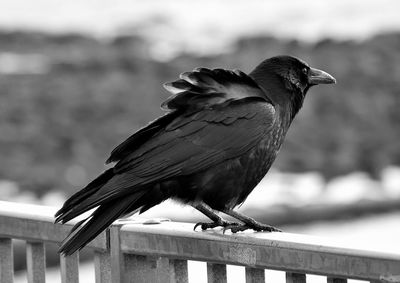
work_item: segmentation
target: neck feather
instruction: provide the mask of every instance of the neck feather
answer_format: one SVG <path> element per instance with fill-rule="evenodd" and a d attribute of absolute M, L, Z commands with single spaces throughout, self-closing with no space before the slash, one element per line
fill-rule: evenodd
<path fill-rule="evenodd" d="M 293 86 L 281 76 L 275 73 L 271 72 L 269 73 L 264 70 L 260 73 L 256 68 L 253 72 L 249 74 L 257 83 L 264 91 L 267 97 L 271 100 L 275 107 L 279 108 L 282 115 L 285 116 L 285 119 L 290 120 L 289 124 L 293 120 L 295 116 L 301 108 L 303 104 L 304 99 L 307 89 L 303 91 L 297 87 Z"/>

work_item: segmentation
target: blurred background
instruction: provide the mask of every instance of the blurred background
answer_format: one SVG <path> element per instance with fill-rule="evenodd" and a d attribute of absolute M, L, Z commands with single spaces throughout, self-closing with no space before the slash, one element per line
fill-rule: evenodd
<path fill-rule="evenodd" d="M 106 168 L 104 162 L 113 148 L 136 130 L 162 114 L 159 106 L 169 95 L 162 87 L 162 83 L 176 79 L 180 73 L 199 66 L 235 68 L 248 72 L 265 58 L 281 54 L 289 54 L 302 58 L 312 66 L 323 69 L 336 77 L 338 85 L 313 88 L 309 93 L 302 109 L 296 118 L 272 170 L 240 209 L 262 221 L 277 225 L 286 231 L 334 237 L 353 243 L 368 243 L 370 248 L 392 251 L 400 236 L 400 122 L 400 4 L 397 0 L 277 1 L 218 1 L 150 0 L 146 1 L 110 0 L 93 1 L 13 0 L 0 0 L 0 161 L 0 199 L 4 200 L 58 206 L 70 195 L 84 186 Z M 146 213 L 145 217 L 165 217 L 180 221 L 198 221 L 202 216 L 189 207 L 183 208 L 168 202 Z M 24 264 L 16 256 L 16 269 L 23 269 Z M 54 264 L 54 256 L 49 265 Z"/>

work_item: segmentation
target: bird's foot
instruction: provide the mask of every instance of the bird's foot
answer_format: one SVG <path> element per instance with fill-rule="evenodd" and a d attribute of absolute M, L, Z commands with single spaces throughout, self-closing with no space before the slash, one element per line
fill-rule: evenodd
<path fill-rule="evenodd" d="M 224 228 L 224 232 L 226 230 L 231 230 L 232 233 L 235 233 L 243 231 L 250 229 L 252 229 L 255 231 L 259 232 L 263 231 L 270 232 L 281 232 L 283 231 L 275 227 L 268 225 L 256 222 L 257 223 L 252 223 L 251 225 L 247 224 L 237 225 L 230 227 L 228 227 Z"/>
<path fill-rule="evenodd" d="M 200 226 L 202 230 L 205 230 L 214 228 L 219 227 L 223 227 L 225 232 L 225 227 L 233 227 L 241 225 L 241 224 L 235 222 L 231 222 L 224 220 L 219 220 L 221 221 L 211 222 L 210 223 L 204 222 L 200 222 L 196 224 L 195 225 L 193 230 L 195 231 L 197 227 L 199 227 Z"/>

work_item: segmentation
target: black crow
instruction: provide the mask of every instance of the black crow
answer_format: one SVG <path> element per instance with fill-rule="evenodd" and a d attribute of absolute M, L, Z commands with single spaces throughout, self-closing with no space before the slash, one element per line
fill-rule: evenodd
<path fill-rule="evenodd" d="M 115 166 L 107 170 L 81 190 L 70 197 L 56 214 L 56 222 L 64 223 L 91 209 L 97 208 L 88 218 L 77 223 L 70 234 L 61 245 L 60 252 L 69 255 L 82 248 L 117 219 L 135 212 L 141 213 L 169 198 L 191 205 L 211 219 L 212 223 L 197 223 L 195 228 L 200 225 L 202 229 L 206 229 L 221 226 L 234 232 L 252 229 L 259 231 L 280 231 L 274 227 L 260 223 L 251 218 L 233 211 L 235 207 L 244 202 L 249 194 L 265 175 L 274 161 L 293 118 L 302 106 L 306 94 L 310 87 L 319 84 L 329 84 L 337 82 L 332 76 L 325 72 L 312 68 L 302 60 L 289 56 L 278 56 L 263 61 L 248 75 L 238 70 L 233 70 L 198 68 L 193 71 L 181 74 L 180 79 L 164 85 L 167 90 L 173 93 L 161 106 L 169 112 L 135 133 L 113 150 L 106 163 L 116 162 Z M 236 223 L 225 221 L 215 212 L 222 212 L 240 221 Z"/>

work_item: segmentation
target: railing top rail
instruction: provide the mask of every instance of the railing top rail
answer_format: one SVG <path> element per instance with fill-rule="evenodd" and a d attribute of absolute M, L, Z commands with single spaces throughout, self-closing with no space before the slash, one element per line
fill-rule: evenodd
<path fill-rule="evenodd" d="M 53 207 L 0 201 L 0 237 L 7 237 L 27 240 L 32 241 L 40 241 L 61 243 L 68 234 L 71 229 L 71 226 L 79 220 L 72 221 L 68 224 L 64 225 L 58 224 L 54 224 L 54 215 L 58 208 Z M 103 232 L 94 240 L 88 245 L 89 247 L 104 250 L 106 250 L 108 246 L 106 232 Z"/>
<path fill-rule="evenodd" d="M 106 250 L 110 240 L 117 236 L 118 247 L 111 247 L 119 250 L 123 253 L 130 253 L 157 256 L 162 256 L 179 259 L 204 261 L 217 263 L 241 265 L 258 268 L 267 268 L 299 273 L 308 273 L 366 280 L 385 280 L 389 282 L 397 282 L 400 277 L 400 254 L 394 254 L 355 248 L 342 243 L 316 237 L 285 233 L 253 233 L 223 234 L 222 231 L 214 230 L 203 232 L 193 231 L 193 224 L 185 223 L 164 222 L 154 225 L 146 225 L 139 222 L 122 226 L 118 223 L 113 225 L 109 234 L 104 232 L 89 244 L 89 247 Z M 25 239 L 31 241 L 42 241 L 61 242 L 71 229 L 71 225 L 53 224 L 56 208 L 13 203 L 0 201 L 0 237 Z"/>
<path fill-rule="evenodd" d="M 56 207 L 39 205 L 12 202 L 4 201 L 0 201 L 0 216 L 6 216 L 42 221 L 54 222 L 54 215 L 58 209 Z"/>
<path fill-rule="evenodd" d="M 219 230 L 213 230 L 202 232 L 193 231 L 193 224 L 187 223 L 163 222 L 157 225 L 144 225 L 139 223 L 124 225 L 119 232 L 121 250 L 126 253 L 163 256 L 181 259 L 197 260 L 218 263 L 240 265 L 258 268 L 266 268 L 301 273 L 308 273 L 366 280 L 378 280 L 400 277 L 400 254 L 395 254 L 355 248 L 339 242 L 317 237 L 286 233 L 256 233 L 252 232 L 232 234 L 228 233 L 224 234 Z"/>
<path fill-rule="evenodd" d="M 194 223 L 188 223 L 164 221 L 158 224 L 147 224 L 147 221 L 132 221 L 133 223 L 126 222 L 120 229 L 122 246 L 122 250 L 127 252 L 138 248 L 138 242 L 130 242 L 130 235 L 133 233 L 136 240 L 137 235 L 159 235 L 163 237 L 175 237 L 180 240 L 187 238 L 193 240 L 206 240 L 216 242 L 225 242 L 231 245 L 240 244 L 245 244 L 257 247 L 272 246 L 279 248 L 284 248 L 336 254 L 334 253 L 340 253 L 344 255 L 357 255 L 370 258 L 383 259 L 391 259 L 400 261 L 400 253 L 391 253 L 370 249 L 364 246 L 356 246 L 345 242 L 332 239 L 308 235 L 280 232 L 259 232 L 247 231 L 233 234 L 228 231 L 224 233 L 220 228 L 204 231 L 200 231 L 200 227 L 194 232 Z"/>

